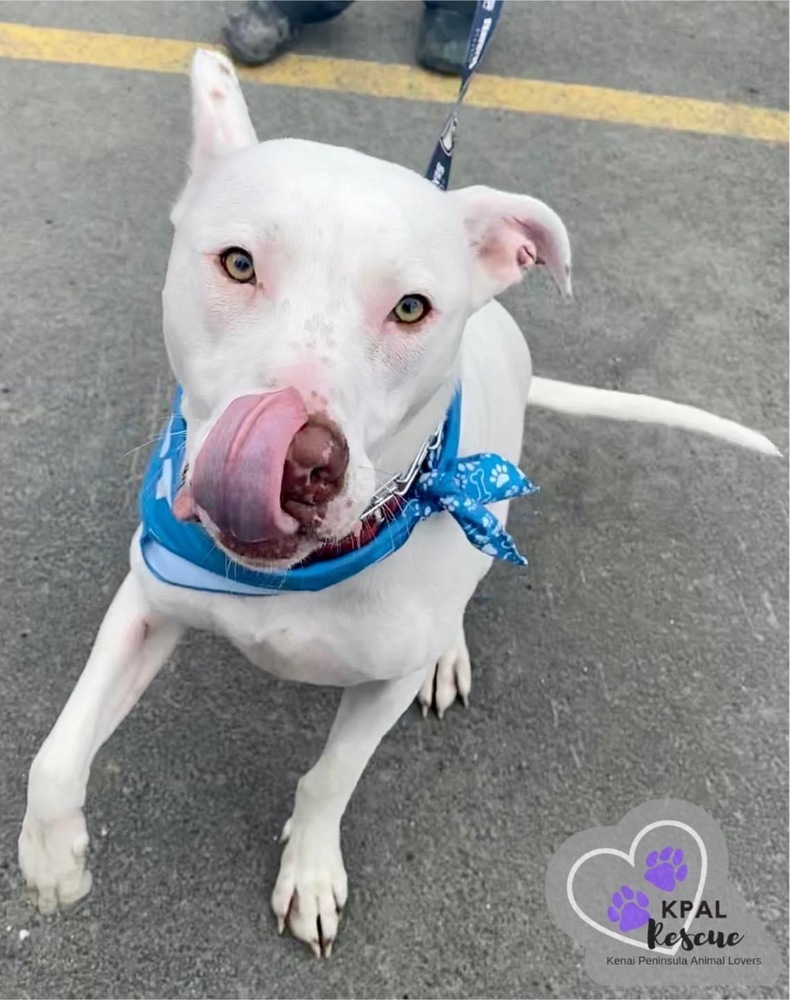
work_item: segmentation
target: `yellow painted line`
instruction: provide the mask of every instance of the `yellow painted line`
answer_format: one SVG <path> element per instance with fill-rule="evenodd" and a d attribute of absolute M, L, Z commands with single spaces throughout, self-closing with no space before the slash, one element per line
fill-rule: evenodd
<path fill-rule="evenodd" d="M 668 130 L 737 137 L 782 144 L 788 144 L 788 113 L 780 110 L 594 87 L 478 74 L 471 86 L 465 104 L 473 107 L 631 125 Z M 172 73 L 185 73 L 197 44 L 190 41 L 87 32 L 0 22 L 0 58 Z M 447 103 L 454 99 L 458 82 L 408 66 L 290 54 L 263 68 L 239 70 L 242 78 L 262 84 L 408 100 Z"/>

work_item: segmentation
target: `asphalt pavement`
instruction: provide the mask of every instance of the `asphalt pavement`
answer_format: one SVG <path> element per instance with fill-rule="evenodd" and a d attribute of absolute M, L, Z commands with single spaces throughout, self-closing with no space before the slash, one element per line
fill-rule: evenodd
<path fill-rule="evenodd" d="M 423 721 L 415 706 L 384 741 L 358 788 L 344 822 L 343 845 L 352 893 L 331 961 L 317 963 L 297 941 L 277 937 L 268 903 L 296 780 L 316 758 L 330 724 L 338 693 L 284 684 L 255 671 L 222 641 L 192 633 L 95 762 L 87 801 L 95 889 L 75 910 L 44 919 L 29 908 L 15 857 L 29 764 L 76 681 L 110 598 L 125 573 L 147 443 L 163 422 L 171 384 L 161 338 L 159 297 L 169 248 L 168 212 L 182 182 L 190 124 L 185 76 L 0 58 L 0 494 L 3 542 L 0 553 L 0 994 L 4 997 L 785 997 L 787 987 L 607 991 L 585 976 L 581 952 L 552 921 L 544 900 L 545 866 L 568 835 L 618 820 L 634 806 L 662 795 L 688 799 L 712 813 L 725 831 L 733 881 L 787 956 L 787 463 L 670 430 L 528 413 L 523 466 L 543 488 L 537 501 L 514 506 L 511 524 L 531 569 L 496 566 L 469 607 L 468 630 L 474 669 L 471 708 Z M 463 114 L 453 184 L 481 183 L 540 196 L 563 215 L 574 246 L 574 300 L 566 305 L 537 277 L 504 297 L 526 333 L 538 374 L 694 403 L 763 431 L 787 454 L 787 145 L 468 107 Z M 485 68 L 487 73 L 778 108 L 787 108 L 787 5 L 770 3 L 509 3 Z M 443 106 L 362 95 L 244 84 L 260 137 L 292 135 L 346 145 L 423 170 L 443 118 Z M 232 3 L 0 3 L 0 21 L 215 42 Z M 412 61 L 420 4 L 356 3 L 342 18 L 303 36 L 302 53 L 403 63 Z"/>

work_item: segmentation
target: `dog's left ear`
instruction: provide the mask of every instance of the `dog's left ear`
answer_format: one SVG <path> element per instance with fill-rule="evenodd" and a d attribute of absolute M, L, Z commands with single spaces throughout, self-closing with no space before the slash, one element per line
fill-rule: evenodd
<path fill-rule="evenodd" d="M 238 150 L 256 145 L 258 141 L 236 73 L 230 61 L 220 52 L 198 49 L 193 57 L 191 69 L 193 136 L 189 161 L 190 179 L 198 179 L 206 175 L 217 160 Z M 178 222 L 189 199 L 190 185 L 189 181 L 171 215 L 174 224 Z"/>
<path fill-rule="evenodd" d="M 567 231 L 560 217 L 545 203 L 529 196 L 511 194 L 479 185 L 447 192 L 449 196 L 457 205 L 465 226 L 473 259 L 473 304 L 475 309 L 520 280 L 524 272 L 533 266 L 545 266 L 564 295 L 571 296 L 571 251 Z"/>

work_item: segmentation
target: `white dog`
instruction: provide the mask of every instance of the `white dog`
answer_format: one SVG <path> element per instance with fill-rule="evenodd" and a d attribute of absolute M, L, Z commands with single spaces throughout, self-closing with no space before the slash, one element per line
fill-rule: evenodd
<path fill-rule="evenodd" d="M 278 921 L 320 955 L 330 953 L 348 888 L 340 844 L 340 822 L 352 792 L 378 743 L 415 698 L 443 713 L 458 695 L 466 702 L 472 681 L 463 625 L 464 608 L 496 555 L 519 558 L 504 528 L 509 498 L 530 490 L 517 471 L 526 402 L 574 413 L 653 421 L 710 433 L 769 454 L 777 451 L 759 434 L 690 407 L 532 378 L 528 349 L 515 323 L 493 298 L 534 265 L 545 265 L 563 290 L 570 291 L 570 248 L 559 216 L 538 200 L 479 187 L 445 193 L 407 169 L 345 149 L 293 140 L 258 143 L 232 66 L 221 55 L 199 51 L 193 61 L 194 135 L 188 183 L 172 215 L 175 233 L 163 296 L 165 338 L 172 369 L 183 391 L 144 497 L 143 525 L 132 542 L 129 573 L 108 610 L 83 674 L 30 770 L 27 810 L 19 842 L 21 868 L 42 913 L 76 901 L 91 889 L 83 806 L 91 760 L 145 690 L 188 626 L 220 631 L 254 663 L 283 678 L 345 688 L 324 752 L 297 787 L 272 903 Z M 221 558 L 219 573 L 169 546 L 167 530 L 203 546 L 205 560 Z M 145 502 L 173 523 L 146 526 Z M 461 440 L 453 446 L 453 406 Z"/>

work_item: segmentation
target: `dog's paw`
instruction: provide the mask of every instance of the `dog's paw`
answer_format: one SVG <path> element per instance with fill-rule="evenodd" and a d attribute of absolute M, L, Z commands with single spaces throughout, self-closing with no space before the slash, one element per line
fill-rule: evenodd
<path fill-rule="evenodd" d="M 295 937 L 307 943 L 316 957 L 329 957 L 337 934 L 340 912 L 347 899 L 347 877 L 341 853 L 339 828 L 301 826 L 289 819 L 284 828 L 282 838 L 285 843 L 279 873 L 272 897 L 272 907 L 276 916 L 280 934 L 286 926 Z"/>
<path fill-rule="evenodd" d="M 86 854 L 89 840 L 83 812 L 80 810 L 50 823 L 42 824 L 28 817 L 24 820 L 18 843 L 20 864 L 32 901 L 42 914 L 53 913 L 60 906 L 69 906 L 85 896 L 91 890 L 92 878 L 86 867 Z"/>
<path fill-rule="evenodd" d="M 471 663 L 462 626 L 450 647 L 429 670 L 418 695 L 423 717 L 427 716 L 429 710 L 433 705 L 439 718 L 443 718 L 445 712 L 459 697 L 466 708 L 468 703 L 471 686 Z"/>

